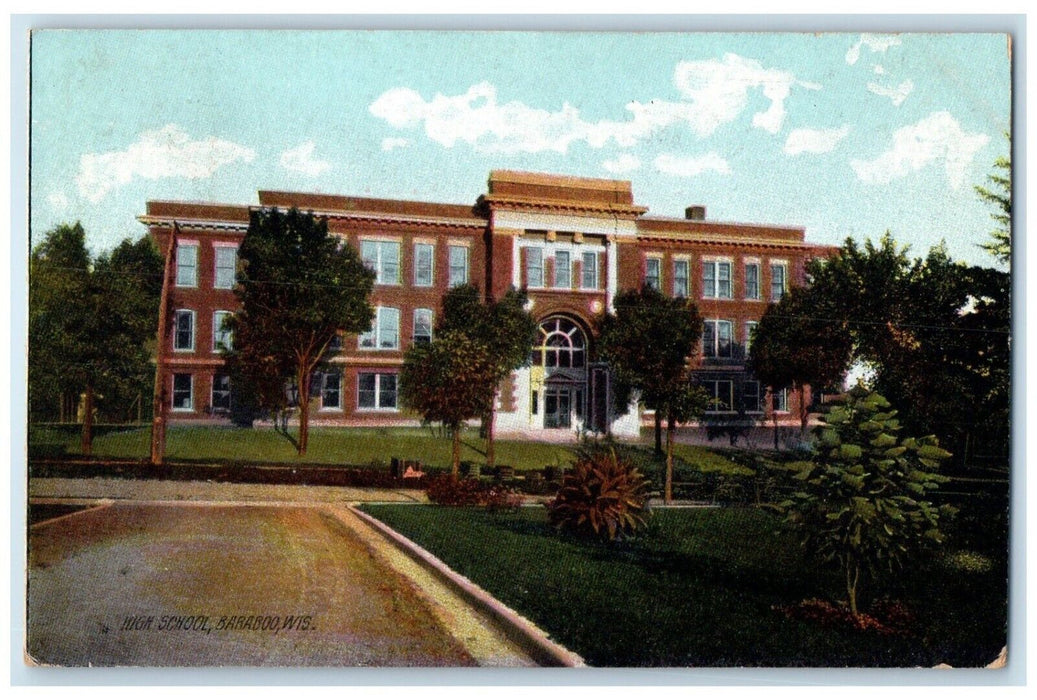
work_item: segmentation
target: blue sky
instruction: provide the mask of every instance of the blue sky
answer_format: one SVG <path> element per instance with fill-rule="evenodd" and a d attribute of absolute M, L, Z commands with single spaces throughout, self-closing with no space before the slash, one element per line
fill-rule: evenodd
<path fill-rule="evenodd" d="M 808 239 L 822 244 L 879 236 L 888 229 L 919 256 L 944 238 L 953 257 L 989 266 L 994 261 L 977 247 L 991 231 L 990 208 L 974 194 L 998 156 L 1007 154 L 1011 96 L 1009 50 L 1005 35 L 986 34 L 508 33 L 229 31 L 71 31 L 43 31 L 33 35 L 31 97 L 31 230 L 34 240 L 59 223 L 81 220 L 95 253 L 144 232 L 136 218 L 150 198 L 255 203 L 257 189 L 279 189 L 469 203 L 484 191 L 490 169 L 505 168 L 632 180 L 635 199 L 654 215 L 682 216 L 686 205 L 705 204 L 710 219 L 806 226 Z"/>

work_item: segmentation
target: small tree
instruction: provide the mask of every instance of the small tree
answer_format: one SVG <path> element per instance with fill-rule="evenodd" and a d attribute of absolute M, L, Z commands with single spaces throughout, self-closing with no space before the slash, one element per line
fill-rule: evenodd
<path fill-rule="evenodd" d="M 992 205 L 995 210 L 990 216 L 996 223 L 996 228 L 991 232 L 989 241 L 979 246 L 990 253 L 1001 263 L 1009 264 L 1011 257 L 1012 175 L 1011 157 L 1001 156 L 994 161 L 995 171 L 987 177 L 991 187 L 975 186 L 975 190 L 980 198 Z M 1006 134 L 1010 149 L 1011 143 L 1010 135 Z"/>
<path fill-rule="evenodd" d="M 710 396 L 704 389 L 690 382 L 690 377 L 685 375 L 679 379 L 675 379 L 668 394 L 661 398 L 660 411 L 665 414 L 667 422 L 666 435 L 666 459 L 664 501 L 667 505 L 672 504 L 673 466 L 673 451 L 675 430 L 678 424 L 696 420 L 704 414 L 710 402 Z"/>
<path fill-rule="evenodd" d="M 800 532 L 803 545 L 827 563 L 837 564 L 844 576 L 850 611 L 858 614 L 858 593 L 865 577 L 879 587 L 885 578 L 905 566 L 925 542 L 941 543 L 940 520 L 954 514 L 951 506 L 934 506 L 926 497 L 947 478 L 936 473 L 941 461 L 950 456 L 932 435 L 921 439 L 899 437 L 900 425 L 887 399 L 859 385 L 850 391 L 844 403 L 834 406 L 817 429 L 818 441 L 814 463 L 795 476 L 799 483 L 790 499 L 782 503 L 788 523 Z"/>
<path fill-rule="evenodd" d="M 498 368 L 487 346 L 463 333 L 449 330 L 437 336 L 431 343 L 412 345 L 405 354 L 400 376 L 399 396 L 403 405 L 421 414 L 426 422 L 441 422 L 452 434 L 452 476 L 458 476 L 460 459 L 460 431 L 466 421 L 483 416 L 493 403 Z"/>
<path fill-rule="evenodd" d="M 265 386 L 273 377 L 282 385 L 288 373 L 298 389 L 299 413 L 298 454 L 305 455 L 308 443 L 308 422 L 313 372 L 326 357 L 329 346 L 338 333 L 360 333 L 370 329 L 373 312 L 368 300 L 373 287 L 374 273 L 365 267 L 355 249 L 328 234 L 327 221 L 292 209 L 285 214 L 276 209 L 251 211 L 249 228 L 239 250 L 241 266 L 235 291 L 241 307 L 230 324 L 234 334 L 236 374 Z M 269 398 L 270 391 L 263 389 L 254 392 L 257 396 Z"/>
<path fill-rule="evenodd" d="M 637 390 L 643 403 L 655 411 L 655 449 L 657 456 L 662 454 L 662 425 L 667 397 L 671 396 L 675 384 L 683 378 L 690 357 L 694 355 L 702 333 L 702 320 L 695 305 L 685 298 L 668 298 L 652 287 L 646 286 L 640 290 L 619 292 L 615 298 L 616 313 L 602 315 L 598 321 L 599 355 L 608 362 L 613 375 L 617 407 L 629 400 L 631 391 Z"/>

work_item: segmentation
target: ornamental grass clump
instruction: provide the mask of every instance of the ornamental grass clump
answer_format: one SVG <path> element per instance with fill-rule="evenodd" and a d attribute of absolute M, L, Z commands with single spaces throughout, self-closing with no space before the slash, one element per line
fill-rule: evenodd
<path fill-rule="evenodd" d="M 548 503 L 549 521 L 557 530 L 608 541 L 631 535 L 645 524 L 647 490 L 649 482 L 629 460 L 617 456 L 613 449 L 582 452 L 564 477 L 554 500 Z"/>

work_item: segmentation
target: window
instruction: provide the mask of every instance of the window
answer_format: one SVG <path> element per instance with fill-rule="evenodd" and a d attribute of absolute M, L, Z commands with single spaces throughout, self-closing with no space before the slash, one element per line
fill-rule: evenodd
<path fill-rule="evenodd" d="M 674 269 L 673 292 L 674 297 L 683 298 L 689 296 L 689 260 L 676 260 L 674 263 Z"/>
<path fill-rule="evenodd" d="M 783 388 L 776 391 L 772 391 L 772 407 L 774 412 L 788 412 L 788 388 Z"/>
<path fill-rule="evenodd" d="M 644 286 L 659 290 L 661 289 L 661 259 L 650 257 L 646 259 L 645 270 L 645 275 Z"/>
<path fill-rule="evenodd" d="M 724 320 L 706 320 L 703 326 L 703 357 L 710 358 L 728 358 L 732 356 L 732 322 Z"/>
<path fill-rule="evenodd" d="M 225 311 L 214 311 L 213 328 L 213 352 L 219 352 L 224 350 L 229 351 L 233 349 L 233 335 L 231 330 L 226 326 L 226 322 L 231 318 L 233 312 Z"/>
<path fill-rule="evenodd" d="M 555 256 L 554 279 L 554 287 L 561 288 L 567 289 L 572 287 L 572 274 L 570 253 L 566 251 L 556 251 Z"/>
<path fill-rule="evenodd" d="M 527 287 L 544 287 L 543 251 L 542 248 L 526 248 L 526 281 Z"/>
<path fill-rule="evenodd" d="M 432 341 L 433 314 L 432 310 L 420 308 L 414 310 L 413 344 L 428 344 Z"/>
<path fill-rule="evenodd" d="M 223 246 L 217 246 L 214 248 L 215 254 L 215 262 L 214 287 L 220 289 L 232 289 L 235 285 L 237 258 L 237 250 L 235 247 Z"/>
<path fill-rule="evenodd" d="M 176 275 L 176 287 L 197 287 L 197 278 L 198 248 L 197 244 L 181 244 L 177 246 L 176 259 L 177 268 Z"/>
<path fill-rule="evenodd" d="M 759 413 L 763 411 L 763 406 L 759 382 L 754 380 L 746 380 L 742 382 L 742 406 L 747 413 Z"/>
<path fill-rule="evenodd" d="M 228 413 L 231 409 L 231 398 L 230 377 L 226 374 L 214 374 L 213 379 L 211 397 L 211 408 L 214 413 Z"/>
<path fill-rule="evenodd" d="M 434 245 L 425 243 L 417 243 L 414 247 L 414 285 L 418 287 L 429 287 L 433 285 L 434 277 Z"/>
<path fill-rule="evenodd" d="M 581 288 L 586 289 L 599 289 L 598 257 L 598 253 L 591 251 L 587 251 L 582 254 Z"/>
<path fill-rule="evenodd" d="M 787 269 L 784 263 L 771 264 L 771 299 L 776 302 L 782 299 L 787 288 L 787 284 L 786 273 Z"/>
<path fill-rule="evenodd" d="M 468 283 L 469 252 L 467 247 L 452 245 L 448 247 L 449 259 L 449 286 L 453 287 L 462 285 Z"/>
<path fill-rule="evenodd" d="M 715 298 L 728 299 L 732 298 L 731 287 L 731 263 L 719 261 L 704 261 L 703 266 L 703 297 L 708 298 Z"/>
<path fill-rule="evenodd" d="M 321 408 L 325 410 L 330 409 L 342 409 L 341 396 L 341 384 L 342 376 L 340 372 L 336 371 L 322 373 L 321 392 Z"/>
<path fill-rule="evenodd" d="M 400 314 L 399 309 L 388 307 L 377 307 L 371 330 L 360 335 L 359 342 L 359 348 L 364 349 L 394 350 L 399 348 L 399 326 Z"/>
<path fill-rule="evenodd" d="M 540 324 L 537 344 L 533 347 L 531 355 L 531 364 L 544 367 L 580 368 L 585 366 L 586 340 L 583 331 L 573 322 L 565 318 L 553 317 Z"/>
<path fill-rule="evenodd" d="M 760 299 L 759 275 L 759 263 L 747 263 L 745 266 L 745 298 L 756 300 Z"/>
<path fill-rule="evenodd" d="M 706 413 L 729 412 L 733 411 L 733 382 L 730 380 L 702 380 L 701 385 L 708 395 L 710 400 Z"/>
<path fill-rule="evenodd" d="M 185 374 L 175 373 L 173 377 L 172 410 L 177 411 L 193 411 L 193 376 L 190 374 Z"/>
<path fill-rule="evenodd" d="M 744 344 L 745 356 L 748 357 L 750 353 L 751 344 L 753 339 L 753 336 L 759 323 L 755 321 L 750 321 L 745 323 L 745 340 Z"/>
<path fill-rule="evenodd" d="M 397 374 L 368 373 L 363 372 L 358 374 L 358 409 L 393 410 L 397 409 Z"/>
<path fill-rule="evenodd" d="M 176 311 L 175 318 L 174 345 L 174 350 L 179 351 L 194 351 L 194 336 L 195 314 L 193 310 L 180 309 Z"/>
<path fill-rule="evenodd" d="M 329 342 L 327 348 L 327 353 L 339 353 L 342 349 L 342 336 L 336 332 Z"/>
<path fill-rule="evenodd" d="M 376 273 L 375 284 L 381 284 L 392 285 L 399 284 L 400 243 L 393 241 L 361 241 L 361 256 L 364 264 Z"/>

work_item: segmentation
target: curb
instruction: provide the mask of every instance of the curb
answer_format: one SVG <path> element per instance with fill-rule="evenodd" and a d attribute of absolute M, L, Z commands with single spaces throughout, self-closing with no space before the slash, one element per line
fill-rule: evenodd
<path fill-rule="evenodd" d="M 520 646 L 542 666 L 557 667 L 586 667 L 585 663 L 581 657 L 557 643 L 550 640 L 545 632 L 504 604 L 467 578 L 460 575 L 431 553 L 378 520 L 347 503 L 346 508 L 412 559 L 435 575 L 481 612 L 488 615 L 504 631 L 508 638 Z"/>

